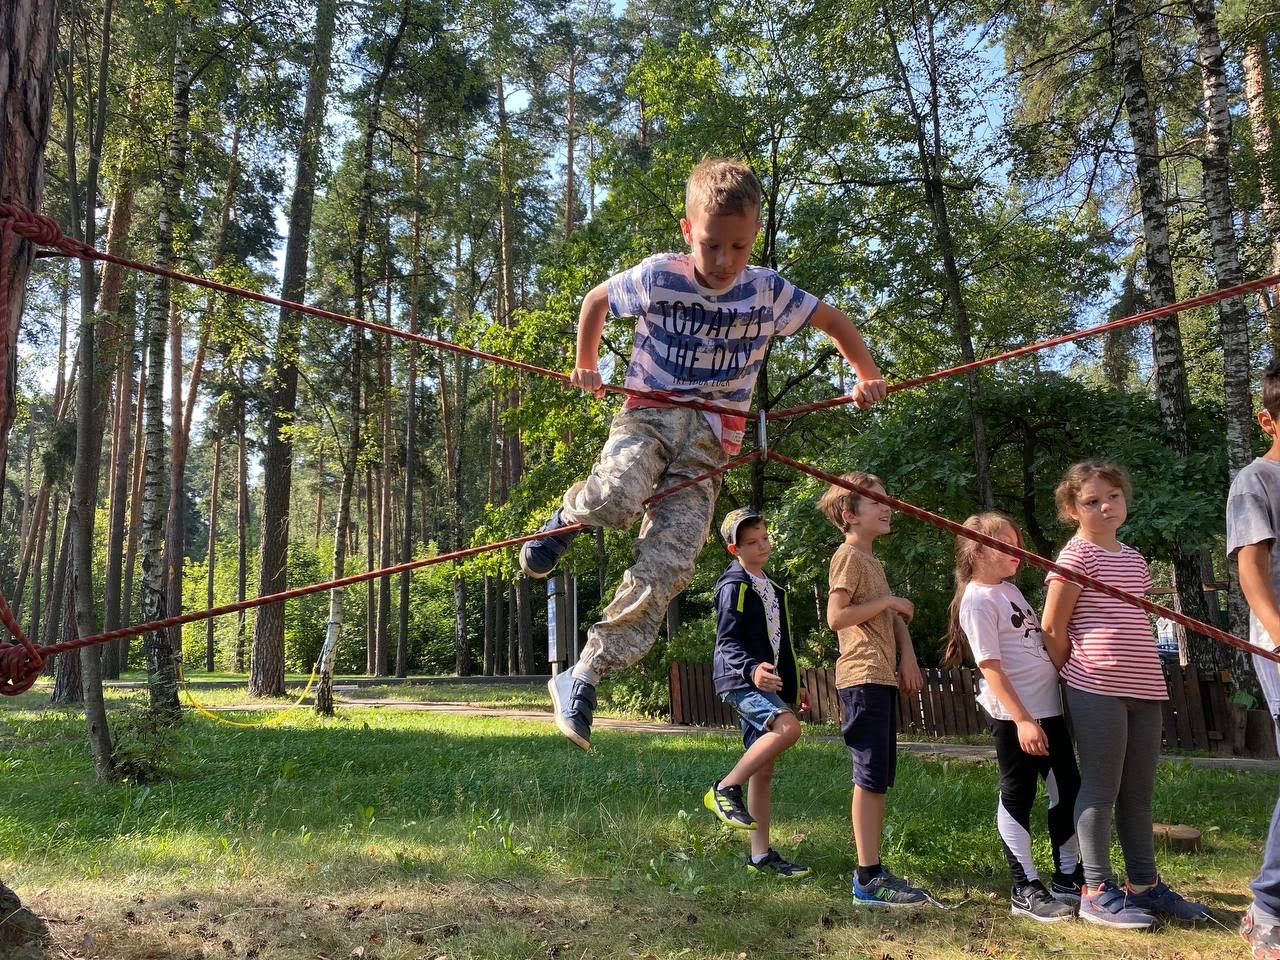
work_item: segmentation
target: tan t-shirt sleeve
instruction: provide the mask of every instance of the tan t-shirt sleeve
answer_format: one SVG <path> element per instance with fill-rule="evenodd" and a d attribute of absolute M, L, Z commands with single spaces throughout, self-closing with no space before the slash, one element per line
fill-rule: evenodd
<path fill-rule="evenodd" d="M 850 601 L 855 599 L 861 587 L 864 573 L 864 564 L 860 563 L 852 550 L 838 549 L 831 562 L 829 572 L 829 591 L 844 590 L 849 594 Z"/>

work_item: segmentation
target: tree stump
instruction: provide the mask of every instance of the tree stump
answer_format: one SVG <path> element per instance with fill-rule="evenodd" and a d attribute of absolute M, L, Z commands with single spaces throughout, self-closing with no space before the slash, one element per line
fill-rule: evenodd
<path fill-rule="evenodd" d="M 1172 850 L 1180 852 L 1200 852 L 1202 848 L 1202 836 L 1200 831 L 1187 825 L 1154 823 L 1153 828 L 1153 834 L 1156 840 L 1165 842 Z"/>

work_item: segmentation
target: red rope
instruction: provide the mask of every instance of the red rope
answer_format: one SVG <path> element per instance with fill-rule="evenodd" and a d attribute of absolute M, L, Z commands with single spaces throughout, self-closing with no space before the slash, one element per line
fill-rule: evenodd
<path fill-rule="evenodd" d="M 0 621 L 14 636 L 22 639 L 24 646 L 0 645 L 0 694 L 15 695 L 29 689 L 38 676 L 47 656 L 184 625 L 355 584 L 516 545 L 541 536 L 541 531 L 526 535 L 389 567 L 378 569 L 251 599 L 135 625 L 35 649 L 25 637 L 2 595 L 0 595 Z M 757 451 L 655 494 L 645 501 L 647 505 L 760 457 Z M 572 533 L 587 529 L 587 524 L 576 523 L 560 528 L 559 533 Z"/>
<path fill-rule="evenodd" d="M 1062 566 L 1038 555 L 970 529 L 949 519 L 888 495 L 809 466 L 784 455 L 769 451 L 766 456 L 814 477 L 857 493 L 950 533 L 973 540 L 1047 571 L 1051 571 L 1080 586 L 1089 588 L 1160 617 L 1165 617 L 1208 637 L 1280 664 L 1280 651 L 1262 649 L 1220 629 Z"/>
<path fill-rule="evenodd" d="M 917 387 L 1030 353 L 1203 306 L 1268 287 L 1280 284 L 1280 274 L 1273 274 L 1168 305 L 1148 310 L 1120 319 L 1010 350 L 1003 353 L 896 383 L 888 387 L 889 394 Z M 853 397 L 846 395 L 826 400 L 771 412 L 766 415 L 767 420 L 782 419 L 813 411 L 831 408 L 852 403 Z"/>
<path fill-rule="evenodd" d="M 397 329 L 389 326 L 178 271 L 162 268 L 103 252 L 63 234 L 56 221 L 37 214 L 17 204 L 0 203 L 0 221 L 8 219 L 17 233 L 37 243 L 52 248 L 61 255 L 111 263 L 157 276 L 161 276 L 244 298 L 357 327 L 523 371 L 546 376 L 568 385 L 571 378 L 564 373 L 420 334 Z M 668 391 L 644 391 L 606 383 L 604 391 L 641 399 L 657 400 L 730 416 L 745 417 L 748 411 L 701 400 L 683 398 L 679 393 Z"/>

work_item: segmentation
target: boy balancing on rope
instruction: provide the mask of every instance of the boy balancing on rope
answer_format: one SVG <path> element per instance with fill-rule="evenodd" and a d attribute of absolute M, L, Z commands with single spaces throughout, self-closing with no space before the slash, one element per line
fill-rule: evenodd
<path fill-rule="evenodd" d="M 892 595 L 883 567 L 872 551 L 875 540 L 890 533 L 892 510 L 835 483 L 820 498 L 818 507 L 845 536 L 830 562 L 827 623 L 838 634 L 839 654 L 836 665 L 836 685 L 841 704 L 843 738 L 851 754 L 853 768 L 852 821 L 857 859 L 852 889 L 855 905 L 892 908 L 917 907 L 931 901 L 926 891 L 897 876 L 881 863 L 880 848 L 888 789 L 893 785 L 896 769 L 897 696 L 899 687 L 910 697 L 924 686 L 906 623 L 915 613 L 912 601 Z M 883 491 L 879 478 L 862 472 L 850 472 L 840 479 L 861 487 Z"/>
<path fill-rule="evenodd" d="M 807 697 L 801 685 L 790 633 L 790 620 L 786 592 L 763 571 L 772 550 L 764 517 L 749 507 L 732 510 L 721 524 L 721 534 L 733 559 L 716 585 L 716 636 L 713 673 L 715 691 L 738 712 L 745 751 L 731 772 L 710 787 L 703 804 L 728 826 L 751 831 L 751 853 L 747 869 L 790 879 L 807 877 L 810 869 L 787 861 L 770 846 L 771 784 L 775 758 L 797 742 L 802 732 L 794 705 L 798 703 L 802 714 L 807 708 Z M 742 785 L 748 785 L 747 805 L 743 804 Z"/>
<path fill-rule="evenodd" d="M 746 418 L 691 408 L 680 400 L 704 401 L 746 412 L 771 337 L 795 334 L 811 324 L 831 338 L 859 378 L 853 401 L 863 408 L 884 397 L 887 388 L 856 327 L 844 313 L 787 282 L 773 270 L 747 265 L 760 227 L 760 185 L 748 166 L 725 160 L 705 160 L 692 171 L 686 187 L 686 215 L 680 227 L 691 252 L 655 255 L 590 290 L 581 306 L 572 384 L 600 398 L 605 393 L 597 361 L 606 317 L 636 317 L 637 325 L 625 385 L 641 391 L 662 391 L 662 396 L 629 399 L 613 420 L 608 439 L 588 478 L 572 486 L 537 538 L 527 541 L 520 552 L 521 570 L 535 579 L 549 575 L 577 532 L 557 535 L 556 530 L 575 523 L 625 529 L 644 514 L 634 549 L 635 558 L 599 622 L 592 626 L 578 664 L 549 681 L 557 728 L 582 749 L 589 749 L 596 685 L 606 674 L 640 660 L 652 646 L 670 600 L 689 584 L 698 553 L 708 536 L 720 480 L 718 474 L 645 506 L 646 499 L 723 466 L 740 449 Z"/>
<path fill-rule="evenodd" d="M 1280 550 L 1275 549 L 1280 536 L 1280 361 L 1273 360 L 1262 377 L 1262 408 L 1257 415 L 1258 422 L 1272 442 L 1266 454 L 1244 467 L 1232 482 L 1227 507 L 1227 552 L 1237 560 L 1241 587 L 1250 609 L 1250 642 L 1267 650 L 1280 645 Z M 1251 885 L 1254 900 L 1241 922 L 1240 933 L 1251 948 L 1254 960 L 1280 960 L 1280 801 L 1272 817 L 1260 872 Z M 1280 664 L 1254 654 L 1254 667 L 1280 733 Z"/>

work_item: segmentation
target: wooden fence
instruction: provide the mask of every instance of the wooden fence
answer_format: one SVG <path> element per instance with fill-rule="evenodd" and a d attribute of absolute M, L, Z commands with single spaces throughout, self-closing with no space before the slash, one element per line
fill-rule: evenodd
<path fill-rule="evenodd" d="M 1164 702 L 1163 738 L 1166 751 L 1194 750 L 1228 755 L 1245 752 L 1246 722 L 1250 729 L 1249 752 L 1275 756 L 1275 747 L 1270 732 L 1270 718 L 1262 710 L 1263 718 L 1246 717 L 1243 709 L 1229 705 L 1227 685 L 1219 679 L 1201 679 L 1195 667 L 1164 664 L 1171 699 Z M 898 698 L 898 729 L 906 735 L 943 738 L 986 734 L 976 700 L 979 672 L 973 667 L 923 669 L 925 688 L 912 698 Z M 711 726 L 737 726 L 735 712 L 716 695 L 711 678 L 711 664 L 672 661 L 668 675 L 672 723 Z M 810 721 L 840 723 L 840 705 L 831 668 L 802 670 L 810 701 Z M 1260 733 L 1254 737 L 1252 727 L 1259 726 Z"/>

